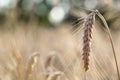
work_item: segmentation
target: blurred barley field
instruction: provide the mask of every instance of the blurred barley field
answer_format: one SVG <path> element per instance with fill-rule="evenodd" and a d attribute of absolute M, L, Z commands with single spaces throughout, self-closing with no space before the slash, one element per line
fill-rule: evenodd
<path fill-rule="evenodd" d="M 51 0 L 51 3 L 52 7 L 48 4 L 46 9 L 44 0 L 40 0 L 41 2 L 38 7 L 38 4 L 33 5 L 34 4 L 30 3 L 32 5 L 31 9 L 27 5 L 27 11 L 25 6 L 24 5 L 22 9 L 20 6 L 13 7 L 4 12 L 6 8 L 1 12 L 0 13 L 0 80 L 119 80 L 117 74 L 114 57 L 113 55 L 111 46 L 110 41 L 108 37 L 108 34 L 102 22 L 96 16 L 95 26 L 94 24 L 92 35 L 91 50 L 89 58 L 89 69 L 86 73 L 84 70 L 83 65 L 82 51 L 83 45 L 82 41 L 83 33 L 82 25 L 83 26 L 84 19 L 80 19 L 78 18 L 83 18 L 87 16 L 90 12 L 89 9 L 94 9 L 98 8 L 99 12 L 104 16 L 109 26 L 111 32 L 116 53 L 118 64 L 119 70 L 120 68 L 120 27 L 119 29 L 120 15 L 119 4 L 116 4 L 117 8 L 114 6 L 115 4 L 113 0 L 108 0 L 109 2 L 104 1 L 104 3 L 102 3 L 103 0 L 97 1 L 101 3 L 94 3 L 94 5 L 99 5 L 97 6 L 93 6 L 94 8 L 87 6 L 87 5 L 89 1 L 85 0 L 85 2 L 81 0 L 80 2 L 77 0 L 73 1 L 71 0 L 73 8 L 72 8 L 64 15 L 65 17 L 64 19 L 60 18 L 60 17 L 60 14 L 63 14 L 61 8 L 58 7 L 58 4 L 62 4 L 62 1 L 58 0 Z M 57 18 L 51 13 L 55 11 L 53 10 L 52 12 L 52 10 L 55 6 L 55 10 L 59 10 L 60 9 L 59 15 L 56 17 L 59 17 L 59 18 Z M 75 6 L 76 3 L 77 5 L 77 1 L 81 4 Z M 85 4 L 83 8 L 82 3 L 82 2 L 86 4 L 85 8 Z M 96 1 L 98 0 L 91 0 L 92 3 Z M 18 0 L 18 2 L 23 1 L 25 0 Z M 63 0 L 63 3 L 68 2 L 64 0 Z M 68 5 L 67 8 L 64 5 L 65 9 L 68 9 Z M 79 6 L 82 6 L 82 8 L 78 8 L 76 7 L 81 7 Z M 50 8 L 51 12 L 49 12 L 49 6 Z M 0 1 L 0 7 L 2 4 L 1 3 Z M 15 0 L 16 2 L 17 4 L 17 0 Z M 49 15 L 49 19 L 47 18 Z M 51 15 L 47 14 L 50 13 Z"/>
<path fill-rule="evenodd" d="M 0 64 L 0 76 L 1 80 L 24 80 L 22 79 L 28 80 L 41 80 L 39 79 L 46 80 L 58 80 L 56 79 L 52 79 L 54 74 L 58 75 L 56 74 L 63 74 L 59 76 L 61 80 L 79 80 L 77 79 L 84 80 L 117 80 L 117 76 L 114 59 L 107 34 L 101 29 L 98 27 L 94 30 L 92 51 L 90 55 L 90 63 L 88 72 L 85 73 L 83 69 L 82 57 L 81 52 L 82 44 L 80 44 L 82 39 L 81 38 L 76 38 L 76 39 L 72 36 L 70 26 L 72 25 L 65 24 L 58 28 L 38 28 L 37 26 L 33 25 L 31 25 L 35 27 L 34 28 L 29 25 L 25 26 L 26 28 L 21 27 L 13 29 L 1 30 L 0 37 Z M 119 38 L 120 33 L 119 32 L 115 33 L 114 32 L 112 33 L 116 51 L 117 53 L 117 57 L 119 64 L 119 42 L 120 36 Z M 35 63 L 33 58 L 33 64 L 29 64 L 31 57 L 36 54 L 40 54 L 39 55 L 37 59 Z M 29 75 L 30 73 L 30 75 L 29 79 L 25 79 L 25 77 Z M 29 68 L 30 72 L 27 71 Z M 32 67 L 30 69 L 29 66 L 31 66 Z M 79 37 L 82 35 L 78 35 Z M 19 26 L 21 25 L 16 25 Z"/>

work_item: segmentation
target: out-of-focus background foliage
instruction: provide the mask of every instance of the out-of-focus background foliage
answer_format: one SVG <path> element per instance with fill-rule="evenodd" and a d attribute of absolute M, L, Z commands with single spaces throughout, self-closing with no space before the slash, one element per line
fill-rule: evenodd
<path fill-rule="evenodd" d="M 67 22 L 73 22 L 77 19 L 81 17 L 84 17 L 86 12 L 90 12 L 90 10 L 98 9 L 103 15 L 106 19 L 110 27 L 115 27 L 112 29 L 118 29 L 119 27 L 119 19 L 120 5 L 120 1 L 118 0 L 106 0 L 108 1 L 102 0 L 0 0 L 0 25 L 2 25 L 1 27 L 5 27 L 3 25 L 9 23 L 11 24 L 13 24 L 8 26 L 12 26 L 17 23 L 22 23 L 26 24 L 31 23 L 35 23 L 41 25 L 49 26 L 52 25 L 57 26 L 62 23 Z"/>

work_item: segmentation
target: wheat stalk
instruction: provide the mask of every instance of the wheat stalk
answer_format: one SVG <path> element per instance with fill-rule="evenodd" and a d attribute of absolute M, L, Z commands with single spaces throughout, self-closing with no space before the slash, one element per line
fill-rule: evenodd
<path fill-rule="evenodd" d="M 102 21 L 107 30 L 110 41 L 113 53 L 115 61 L 117 71 L 118 79 L 119 80 L 120 80 L 120 75 L 118 65 L 116 54 L 113 42 L 111 33 L 109 29 L 108 25 L 105 19 L 100 13 L 98 10 L 95 10 L 95 11 L 98 16 Z"/>

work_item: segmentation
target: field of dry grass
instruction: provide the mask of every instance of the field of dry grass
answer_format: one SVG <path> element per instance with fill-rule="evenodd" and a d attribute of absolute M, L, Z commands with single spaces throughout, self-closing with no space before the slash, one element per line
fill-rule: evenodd
<path fill-rule="evenodd" d="M 82 40 L 81 36 L 82 36 L 81 32 L 75 34 L 75 38 L 72 34 L 70 27 L 70 26 L 72 26 L 67 24 L 57 28 L 39 28 L 34 25 L 15 25 L 18 27 L 16 28 L 0 30 L 0 80 L 118 80 L 117 75 L 114 58 L 112 52 L 111 46 L 106 32 L 102 29 L 96 25 L 95 26 L 92 35 L 93 36 L 92 43 L 92 49 L 90 54 L 89 69 L 87 72 L 84 71 L 83 66 L 82 54 L 81 50 L 83 45 L 81 44 Z M 120 66 L 119 54 L 120 50 L 119 51 L 120 45 L 120 32 L 112 32 L 111 30 L 111 34 L 112 34 L 118 61 L 118 62 Z"/>
<path fill-rule="evenodd" d="M 27 0 L 24 2 L 22 2 L 26 0 L 12 0 L 17 2 L 15 7 L 2 12 L 0 11 L 0 80 L 120 80 L 120 74 L 117 73 L 120 72 L 120 25 L 120 11 L 119 7 L 120 3 L 119 0 L 89 0 L 74 0 L 29 0 L 32 1 L 39 1 L 43 3 L 33 4 Z M 52 23 L 48 18 L 51 13 L 57 7 L 64 11 L 64 19 L 58 23 L 54 23 L 58 21 Z M 106 21 L 109 26 L 116 54 L 117 62 L 115 60 L 114 51 L 111 45 L 110 41 L 110 37 L 107 30 L 105 24 Z M 30 4 L 31 10 L 24 10 L 25 6 L 21 7 L 23 3 Z M 55 20 L 60 19 L 55 14 L 60 15 L 58 9 L 54 13 Z M 118 67 L 119 71 L 117 70 L 116 63 L 118 63 Z M 99 11 L 95 10 L 95 11 L 89 9 L 98 9 Z M 65 9 L 70 8 L 70 11 Z M 71 4 L 64 4 L 69 2 Z M 100 16 L 103 16 L 102 20 Z M 105 22 L 104 20 L 105 17 Z M 72 24 L 73 21 L 73 26 Z"/>

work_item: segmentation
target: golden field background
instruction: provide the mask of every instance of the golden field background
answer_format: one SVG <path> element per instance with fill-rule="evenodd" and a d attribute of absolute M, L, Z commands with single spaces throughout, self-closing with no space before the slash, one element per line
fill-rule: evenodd
<path fill-rule="evenodd" d="M 21 6 L 17 6 L 18 4 L 14 7 L 11 8 L 6 11 L 1 11 L 1 7 L 0 9 L 0 80 L 118 80 L 117 75 L 115 63 L 110 42 L 105 28 L 101 21 L 96 16 L 95 24 L 93 28 L 91 47 L 91 50 L 89 62 L 89 70 L 86 72 L 84 72 L 82 56 L 82 46 L 83 48 L 82 39 L 84 29 L 82 28 L 84 20 L 78 20 L 79 18 L 83 18 L 85 17 L 91 12 L 90 9 L 98 9 L 100 13 L 104 16 L 109 26 L 112 35 L 116 53 L 119 68 L 120 70 L 120 26 L 119 28 L 120 22 L 120 18 L 119 1 L 109 0 L 108 1 L 102 0 L 98 1 L 100 3 L 94 3 L 91 1 L 91 3 L 87 0 L 85 0 L 85 2 L 81 0 L 70 0 L 72 1 L 66 0 L 71 3 L 71 7 L 70 9 L 65 15 L 63 20 L 56 22 L 53 18 L 53 22 L 48 19 L 50 12 L 55 8 L 60 9 L 57 7 L 64 7 L 66 10 L 69 6 L 69 4 L 64 0 L 62 0 L 66 2 L 63 2 L 59 0 L 51 0 L 52 7 L 48 4 L 46 5 L 48 9 L 46 9 L 44 0 L 40 0 L 43 1 L 38 5 L 38 9 L 34 4 L 31 10 L 30 8 L 31 11 L 21 8 Z M 63 6 L 64 5 L 57 6 L 62 3 L 66 3 L 67 7 Z M 88 3 L 89 4 L 95 5 L 93 7 L 89 7 Z M 18 0 L 18 2 L 21 1 L 26 1 L 24 0 Z M 97 1 L 97 0 L 93 0 L 93 1 Z M 76 26 L 74 25 L 79 24 Z M 81 4 L 84 3 L 84 5 Z M 39 10 L 38 12 L 36 11 Z M 0 5 L 1 6 L 1 2 Z"/>
<path fill-rule="evenodd" d="M 23 28 L 23 26 L 18 28 L 1 30 L 0 37 L 0 76 L 1 80 L 51 80 L 60 80 L 58 79 L 52 79 L 54 74 L 59 74 L 61 73 L 63 75 L 59 75 L 60 79 L 61 80 L 111 80 L 117 80 L 117 76 L 115 64 L 109 39 L 106 32 L 102 29 L 96 26 L 93 30 L 92 50 L 90 54 L 90 61 L 89 70 L 86 72 L 84 72 L 83 65 L 82 55 L 81 51 L 82 47 L 82 37 L 81 39 L 82 34 L 78 34 L 77 33 L 75 37 L 73 37 L 70 26 L 72 26 L 68 24 L 64 24 L 60 26 L 62 27 L 54 28 L 38 28 L 38 26 L 34 25 L 23 25 L 27 28 Z M 119 63 L 119 46 L 119 41 L 120 37 L 119 36 L 119 31 L 117 32 L 112 32 L 111 30 L 113 38 L 115 47 L 115 48 L 117 55 L 117 59 Z M 37 59 L 35 63 L 34 61 L 34 57 L 36 60 L 36 57 L 38 58 Z M 31 68 L 28 66 L 32 66 L 33 64 L 35 65 Z M 33 56 L 37 54 L 40 54 L 36 56 Z M 34 28 L 32 27 L 30 26 L 34 26 Z M 30 76 L 27 75 L 31 74 Z M 26 77 L 28 76 L 28 79 Z M 47 77 L 45 76 L 48 75 Z"/>

